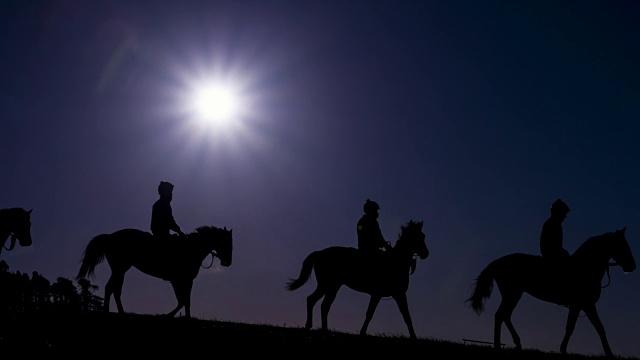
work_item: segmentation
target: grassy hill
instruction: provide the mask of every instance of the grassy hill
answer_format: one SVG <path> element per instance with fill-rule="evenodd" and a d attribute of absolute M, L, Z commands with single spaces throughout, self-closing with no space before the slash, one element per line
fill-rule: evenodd
<path fill-rule="evenodd" d="M 517 351 L 509 348 L 498 350 L 479 344 L 468 344 L 424 338 L 413 341 L 405 336 L 363 335 L 331 331 L 327 332 L 269 325 L 239 323 L 200 319 L 170 318 L 159 315 L 142 315 L 130 314 L 122 316 L 112 313 L 64 313 L 58 312 L 0 319 L 0 356 L 6 359 L 12 358 L 37 356 L 41 359 L 62 356 L 66 359 L 121 357 L 147 359 L 158 356 L 185 357 L 197 356 L 214 358 L 222 356 L 275 356 L 280 359 L 356 356 L 377 357 L 383 356 L 406 357 L 414 356 L 430 359 L 448 358 L 465 359 L 488 358 L 492 359 L 591 360 L 605 357 L 570 354 L 563 356 L 559 353 L 530 350 Z"/>

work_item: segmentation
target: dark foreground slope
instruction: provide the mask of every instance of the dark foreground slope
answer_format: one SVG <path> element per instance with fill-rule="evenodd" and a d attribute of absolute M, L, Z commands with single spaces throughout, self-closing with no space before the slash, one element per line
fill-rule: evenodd
<path fill-rule="evenodd" d="M 96 313 L 78 314 L 51 313 L 0 319 L 0 359 L 37 357 L 43 359 L 62 356 L 66 359 L 121 357 L 147 359 L 158 356 L 183 358 L 194 356 L 216 357 L 223 356 L 275 356 L 280 359 L 294 358 L 299 359 L 325 357 L 363 356 L 377 358 L 381 356 L 391 356 L 401 358 L 417 357 L 427 359 L 453 358 L 460 359 L 474 359 L 478 357 L 494 359 L 592 360 L 600 357 L 571 354 L 567 356 L 532 350 L 516 351 L 512 349 L 495 350 L 488 346 L 470 345 L 433 339 L 421 339 L 414 341 L 402 336 L 360 336 L 356 334 L 285 327 L 183 318 L 168 318 L 157 315 L 125 315 Z"/>

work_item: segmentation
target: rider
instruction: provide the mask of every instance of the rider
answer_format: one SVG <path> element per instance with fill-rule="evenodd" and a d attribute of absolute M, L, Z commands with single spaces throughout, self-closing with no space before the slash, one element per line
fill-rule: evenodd
<path fill-rule="evenodd" d="M 570 255 L 568 251 L 563 247 L 563 234 L 562 223 L 570 210 L 567 204 L 560 199 L 557 199 L 552 205 L 550 210 L 551 214 L 549 218 L 544 222 L 540 237 L 540 248 L 541 254 L 544 258 L 552 260 L 559 260 L 568 258 Z"/>
<path fill-rule="evenodd" d="M 158 187 L 158 193 L 160 197 L 153 205 L 152 209 L 151 230 L 153 235 L 161 239 L 169 239 L 171 235 L 169 231 L 174 231 L 181 237 L 185 237 L 185 235 L 177 224 L 173 216 L 172 211 L 171 204 L 174 185 L 169 182 L 161 181 Z"/>
<path fill-rule="evenodd" d="M 374 201 L 367 199 L 363 207 L 364 213 L 357 223 L 358 249 L 372 253 L 381 252 L 382 247 L 383 248 L 388 251 L 391 247 L 390 243 L 384 239 L 379 224 L 377 220 L 379 215 L 378 211 L 380 208 L 378 204 Z"/>

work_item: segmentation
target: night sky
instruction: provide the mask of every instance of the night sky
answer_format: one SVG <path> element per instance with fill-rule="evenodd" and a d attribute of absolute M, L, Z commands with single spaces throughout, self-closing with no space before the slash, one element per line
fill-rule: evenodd
<path fill-rule="evenodd" d="M 160 180 L 174 183 L 174 218 L 186 233 L 204 224 L 234 229 L 233 266 L 222 269 L 217 259 L 194 280 L 191 314 L 197 318 L 304 327 L 306 298 L 315 288 L 315 280 L 291 293 L 284 284 L 298 275 L 303 260 L 310 252 L 334 245 L 356 246 L 356 225 L 367 197 L 381 204 L 379 223 L 387 240 L 394 241 L 402 225 L 410 220 L 423 221 L 430 257 L 419 261 L 407 293 L 416 333 L 422 338 L 492 340 L 493 314 L 501 298 L 496 289 L 479 317 L 465 303 L 474 279 L 491 260 L 513 252 L 539 254 L 538 236 L 552 202 L 561 197 L 572 209 L 564 223 L 565 247 L 572 252 L 589 237 L 625 227 L 632 250 L 640 249 L 640 84 L 640 1 L 34 1 L 0 2 L 0 208 L 21 207 L 32 210 L 33 246 L 1 252 L 11 271 L 38 272 L 50 280 L 75 277 L 83 249 L 93 236 L 129 227 L 148 230 Z M 615 355 L 640 357 L 639 273 L 613 268 L 597 305 Z M 524 295 L 512 318 L 526 348 L 559 352 L 568 310 Z M 177 304 L 170 284 L 133 269 L 125 277 L 122 302 L 129 313 L 167 313 Z M 233 85 L 243 97 L 241 111 L 226 122 L 203 122 L 188 105 L 192 87 L 211 79 Z M 370 296 L 342 287 L 329 315 L 330 329 L 359 332 Z M 394 301 L 383 299 L 374 316 L 368 333 L 408 334 Z M 600 340 L 586 317 L 580 317 L 568 352 L 602 355 Z M 92 280 L 102 297 L 110 268 L 103 262 Z M 505 327 L 502 343 L 513 344 Z M 314 326 L 320 326 L 318 303 Z"/>

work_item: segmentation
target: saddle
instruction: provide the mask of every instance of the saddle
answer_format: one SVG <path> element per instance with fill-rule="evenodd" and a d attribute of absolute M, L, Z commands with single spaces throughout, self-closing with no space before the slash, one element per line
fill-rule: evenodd
<path fill-rule="evenodd" d="M 572 259 L 568 257 L 566 258 L 546 258 L 542 257 L 543 271 L 544 277 L 552 280 L 552 283 L 560 289 L 566 289 L 569 287 L 574 285 L 575 277 L 575 268 L 574 270 Z"/>

